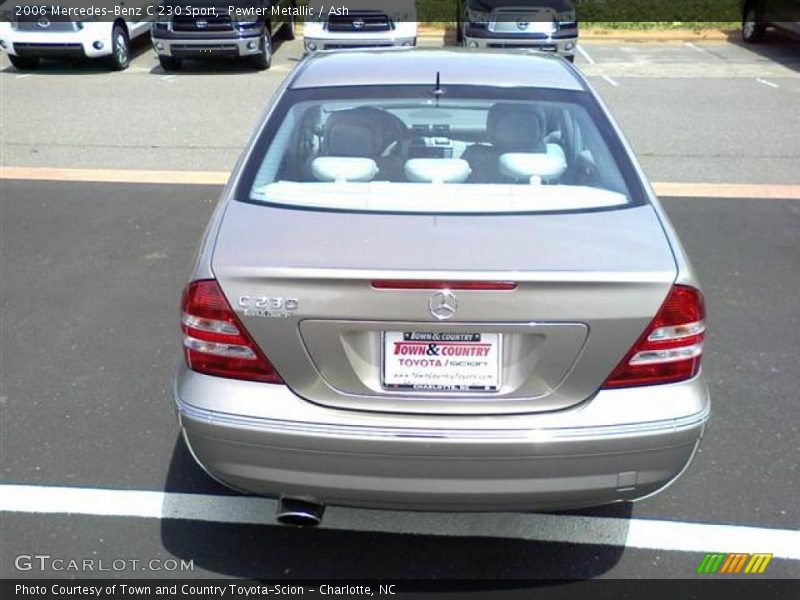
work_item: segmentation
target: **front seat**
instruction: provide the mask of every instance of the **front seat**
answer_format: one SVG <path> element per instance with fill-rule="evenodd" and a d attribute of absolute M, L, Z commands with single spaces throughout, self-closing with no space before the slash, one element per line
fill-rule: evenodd
<path fill-rule="evenodd" d="M 401 129 L 402 125 L 395 122 L 396 117 L 382 110 L 372 107 L 359 107 L 332 113 L 325 122 L 320 151 L 320 156 L 353 157 L 371 158 L 376 161 L 379 169 L 378 178 L 393 180 L 402 172 L 402 161 L 398 158 L 387 155 L 395 143 L 400 141 L 403 133 Z"/>
<path fill-rule="evenodd" d="M 497 103 L 488 110 L 486 127 L 488 144 L 475 144 L 467 148 L 461 157 L 469 162 L 472 173 L 469 181 L 483 183 L 496 183 L 513 181 L 500 172 L 499 159 L 502 154 L 510 152 L 543 153 L 547 152 L 541 119 L 534 107 L 509 103 Z"/>

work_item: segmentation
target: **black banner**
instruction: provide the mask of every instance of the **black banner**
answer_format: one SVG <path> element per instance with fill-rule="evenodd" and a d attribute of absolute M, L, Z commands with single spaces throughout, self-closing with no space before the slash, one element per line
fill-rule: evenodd
<path fill-rule="evenodd" d="M 584 581 L 522 580 L 489 581 L 485 580 L 368 580 L 296 581 L 284 580 L 254 581 L 223 579 L 166 580 L 3 580 L 0 584 L 0 593 L 5 600 L 71 600 L 87 598 L 129 600 L 146 598 L 185 599 L 225 599 L 303 598 L 310 599 L 372 598 L 395 599 L 433 597 L 442 599 L 455 598 L 525 599 L 544 598 L 551 600 L 622 600 L 646 597 L 650 600 L 692 600 L 696 599 L 755 600 L 789 600 L 797 597 L 798 580 L 740 579 L 677 580 L 588 580 Z"/>
<path fill-rule="evenodd" d="M 497 21 L 519 19 L 519 7 L 531 8 L 530 19 L 600 22 L 658 22 L 672 25 L 683 22 L 731 23 L 741 21 L 742 0 L 38 0 L 0 0 L 0 18 L 14 22 L 47 19 L 51 21 L 113 21 L 120 18 L 128 21 L 151 20 L 168 20 L 175 17 L 199 18 L 229 16 L 234 19 L 264 19 L 285 17 L 288 10 L 297 20 L 324 19 L 333 14 L 339 15 L 368 10 L 381 11 L 396 19 L 436 24 L 453 23 L 460 19 L 493 19 Z"/>

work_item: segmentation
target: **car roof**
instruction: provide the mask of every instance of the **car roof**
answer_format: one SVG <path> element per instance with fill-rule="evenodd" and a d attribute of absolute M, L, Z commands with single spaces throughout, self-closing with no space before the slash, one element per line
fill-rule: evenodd
<path fill-rule="evenodd" d="M 343 86 L 401 85 L 434 84 L 439 72 L 442 86 L 453 85 L 481 85 L 503 87 L 525 87 L 570 90 L 585 90 L 584 85 L 573 69 L 562 59 L 554 55 L 533 51 L 508 52 L 455 49 L 412 49 L 350 50 L 317 53 L 308 58 L 296 72 L 289 87 L 297 89 Z"/>

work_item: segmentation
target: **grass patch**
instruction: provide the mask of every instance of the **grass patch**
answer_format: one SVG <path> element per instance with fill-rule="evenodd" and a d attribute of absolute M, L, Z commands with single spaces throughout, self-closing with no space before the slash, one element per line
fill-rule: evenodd
<path fill-rule="evenodd" d="M 630 30 L 677 30 L 734 29 L 740 27 L 739 0 L 573 0 L 582 27 L 599 31 Z M 443 26 L 456 26 L 458 0 L 416 0 L 418 21 L 423 24 Z M 388 8 L 393 0 L 377 0 L 376 5 Z M 298 0 L 297 5 L 306 5 L 308 0 Z M 650 17 L 655 20 L 643 20 Z"/>
<path fill-rule="evenodd" d="M 579 20 L 586 26 L 613 29 L 692 29 L 729 28 L 738 26 L 741 19 L 739 0 L 573 0 Z M 455 24 L 457 17 L 457 8 L 458 4 L 456 0 L 417 0 L 417 15 L 420 22 L 444 24 Z"/>

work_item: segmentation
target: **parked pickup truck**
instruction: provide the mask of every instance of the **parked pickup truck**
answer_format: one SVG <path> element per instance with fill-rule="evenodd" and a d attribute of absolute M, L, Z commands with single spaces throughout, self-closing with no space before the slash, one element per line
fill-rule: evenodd
<path fill-rule="evenodd" d="M 742 12 L 742 38 L 747 43 L 755 43 L 760 41 L 768 27 L 774 27 L 792 35 L 800 37 L 800 0 L 743 0 L 741 4 Z"/>
<path fill-rule="evenodd" d="M 307 5 L 309 13 L 304 24 L 304 48 L 307 53 L 325 50 L 372 47 L 406 47 L 415 46 L 417 34 L 416 9 L 414 0 L 345 0 L 339 3 L 332 3 L 321 0 L 309 0 Z"/>
<path fill-rule="evenodd" d="M 152 42 L 162 68 L 169 71 L 180 69 L 183 59 L 228 58 L 248 60 L 257 69 L 262 70 L 270 68 L 273 50 L 272 41 L 274 36 L 279 35 L 286 40 L 294 39 L 297 10 L 295 0 L 257 0 L 230 2 L 219 0 L 192 0 L 192 12 L 187 13 L 185 0 L 165 0 L 161 16 L 153 23 Z"/>
<path fill-rule="evenodd" d="M 8 53 L 12 65 L 20 70 L 35 69 L 42 58 L 103 58 L 112 70 L 122 70 L 128 67 L 130 59 L 130 41 L 149 32 L 152 18 L 147 11 L 148 0 L 128 0 L 109 2 L 92 6 L 88 3 L 64 2 L 20 4 L 9 2 L 0 2 L 0 48 Z M 98 9 L 99 5 L 106 9 L 105 16 Z M 108 10 L 121 16 L 115 18 L 110 16 Z M 79 7 L 84 12 L 74 12 Z"/>
<path fill-rule="evenodd" d="M 569 0 L 458 0 L 458 7 L 456 35 L 458 43 L 468 48 L 530 48 L 558 53 L 570 62 L 574 61 L 578 38 L 578 24 L 574 4 Z"/>

